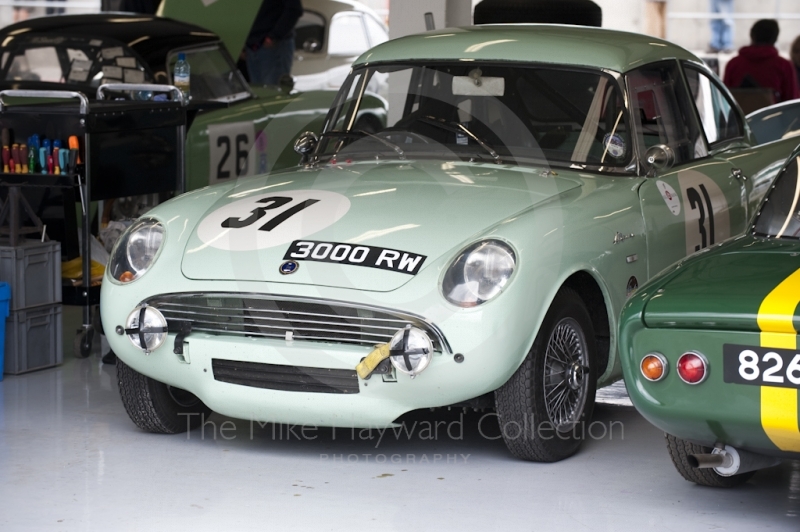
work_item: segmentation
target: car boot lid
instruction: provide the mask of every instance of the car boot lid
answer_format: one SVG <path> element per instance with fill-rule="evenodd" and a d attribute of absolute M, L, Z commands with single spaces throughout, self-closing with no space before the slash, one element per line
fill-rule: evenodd
<path fill-rule="evenodd" d="M 759 314 L 763 301 L 775 288 L 800 268 L 800 242 L 785 240 L 769 240 L 745 236 L 728 242 L 721 247 L 693 256 L 680 265 L 668 281 L 649 296 L 644 313 L 645 325 L 650 328 L 709 329 L 763 332 L 783 332 L 771 329 L 772 320 L 765 320 Z M 800 326 L 800 316 L 795 315 L 793 320 L 796 331 Z"/>

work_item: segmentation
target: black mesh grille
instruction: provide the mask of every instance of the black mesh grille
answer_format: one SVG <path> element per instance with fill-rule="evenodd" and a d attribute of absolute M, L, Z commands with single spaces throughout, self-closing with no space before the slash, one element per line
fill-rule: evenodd
<path fill-rule="evenodd" d="M 347 394 L 354 394 L 359 392 L 358 378 L 355 370 L 330 369 L 288 366 L 217 359 L 212 359 L 212 368 L 214 377 L 217 381 L 246 386 L 277 390 L 297 392 Z"/>
<path fill-rule="evenodd" d="M 410 324 L 426 331 L 429 335 L 436 351 L 442 351 L 444 340 L 436 328 L 421 318 L 394 311 L 319 300 L 272 297 L 246 294 L 177 294 L 160 296 L 145 302 L 161 311 L 171 326 L 186 322 L 192 323 L 192 332 L 290 339 L 300 341 L 334 342 L 370 346 L 388 342 L 396 331 Z"/>

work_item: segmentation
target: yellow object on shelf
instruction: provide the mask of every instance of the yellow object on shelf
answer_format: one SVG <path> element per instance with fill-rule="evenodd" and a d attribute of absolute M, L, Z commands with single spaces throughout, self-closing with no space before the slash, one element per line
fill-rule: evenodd
<path fill-rule="evenodd" d="M 76 258 L 62 263 L 61 267 L 62 279 L 67 280 L 82 280 L 83 274 L 81 257 Z M 91 262 L 91 270 L 92 284 L 99 283 L 102 279 L 105 269 L 105 265 L 93 260 Z"/>

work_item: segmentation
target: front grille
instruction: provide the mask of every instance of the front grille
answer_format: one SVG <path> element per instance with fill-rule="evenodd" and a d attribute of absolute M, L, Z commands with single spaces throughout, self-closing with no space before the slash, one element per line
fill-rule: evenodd
<path fill-rule="evenodd" d="M 317 393 L 353 394 L 360 392 L 356 370 L 330 369 L 288 366 L 217 359 L 212 359 L 212 369 L 215 380 L 228 383 L 252 387 L 286 391 Z"/>
<path fill-rule="evenodd" d="M 449 351 L 449 347 L 440 331 L 432 324 L 417 316 L 390 310 L 326 300 L 294 298 L 253 294 L 205 294 L 173 294 L 154 297 L 144 303 L 156 308 L 164 315 L 172 330 L 177 330 L 182 322 L 191 322 L 192 332 L 203 332 L 213 334 L 276 338 L 304 341 L 330 342 L 369 346 L 388 342 L 396 331 L 410 324 L 428 332 L 436 351 Z"/>

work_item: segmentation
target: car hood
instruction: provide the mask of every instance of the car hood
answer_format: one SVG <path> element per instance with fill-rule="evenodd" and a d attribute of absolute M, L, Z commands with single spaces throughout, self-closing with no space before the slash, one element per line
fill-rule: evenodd
<path fill-rule="evenodd" d="M 761 307 L 764 300 L 776 287 L 800 268 L 800 242 L 766 240 L 748 236 L 729 241 L 721 247 L 692 257 L 679 266 L 666 283 L 660 285 L 657 291 L 650 295 L 644 310 L 644 319 L 646 326 L 653 328 L 698 329 L 711 329 L 762 332 L 779 332 L 776 320 L 765 319 Z M 790 305 L 795 329 L 800 331 L 800 317 L 796 313 L 796 299 L 794 305 Z"/>
<path fill-rule="evenodd" d="M 197 2 L 188 2 L 184 0 L 163 0 L 158 11 L 158 15 L 194 24 L 212 31 L 218 35 L 227 48 L 231 56 L 235 58 L 239 56 L 263 0 L 220 0 Z"/>
<path fill-rule="evenodd" d="M 581 185 L 579 177 L 549 175 L 541 169 L 458 162 L 364 162 L 282 172 L 242 180 L 200 216 L 186 246 L 182 266 L 183 275 L 192 279 L 242 280 L 332 286 L 375 291 L 390 291 L 404 284 L 443 255 L 452 256 L 465 242 L 484 234 L 491 227 L 539 203 Z M 335 244 L 314 249 L 313 257 L 309 252 L 290 253 L 291 244 L 298 241 Z M 296 258 L 297 269 L 290 272 L 280 270 L 283 262 Z M 386 259 L 396 256 L 397 260 L 376 262 L 383 250 L 389 250 Z"/>

